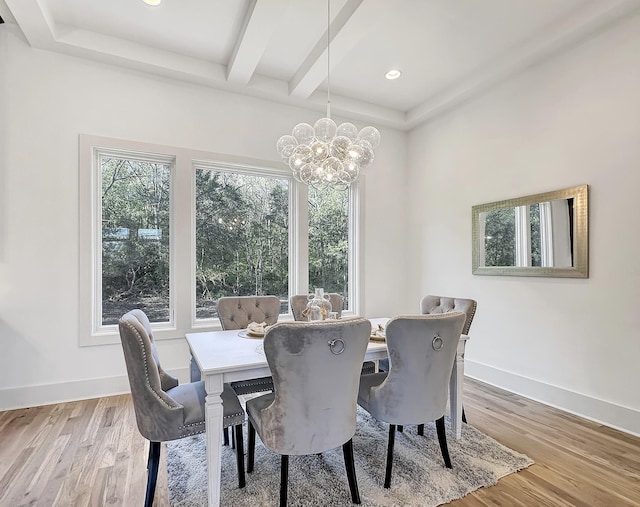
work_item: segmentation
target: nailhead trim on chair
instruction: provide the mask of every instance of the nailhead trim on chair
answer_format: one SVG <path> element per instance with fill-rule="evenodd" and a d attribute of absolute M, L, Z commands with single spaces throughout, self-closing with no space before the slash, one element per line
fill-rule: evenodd
<path fill-rule="evenodd" d="M 469 330 L 470 330 L 470 326 L 476 312 L 477 307 L 477 303 L 475 300 L 472 305 L 472 307 L 465 323 L 465 328 L 463 334 L 468 334 Z"/>
<path fill-rule="evenodd" d="M 149 380 L 149 372 L 147 356 L 146 350 L 144 346 L 144 343 L 138 330 L 128 322 L 123 323 L 128 327 L 134 332 L 137 339 L 141 347 L 143 354 L 144 358 L 145 372 L 148 374 L 145 376 L 146 384 L 150 392 L 163 404 L 168 408 L 172 410 L 178 410 L 182 407 L 179 405 L 171 405 L 150 385 Z"/>
<path fill-rule="evenodd" d="M 242 411 L 238 413 L 234 414 L 223 417 L 223 428 L 233 427 L 239 424 L 241 424 L 244 422 L 239 422 L 233 423 L 228 421 L 244 415 Z M 227 420 L 227 424 L 225 426 L 225 420 Z M 243 419 L 244 420 L 244 416 Z"/>
<path fill-rule="evenodd" d="M 272 383 L 270 382 L 262 381 L 258 381 L 252 382 L 249 380 L 245 381 L 240 381 L 232 382 L 232 384 L 239 385 L 272 385 Z"/>

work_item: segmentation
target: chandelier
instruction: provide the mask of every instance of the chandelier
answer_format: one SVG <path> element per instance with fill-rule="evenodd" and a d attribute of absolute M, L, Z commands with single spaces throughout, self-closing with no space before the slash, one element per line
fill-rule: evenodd
<path fill-rule="evenodd" d="M 380 144 L 380 133 L 375 127 L 367 126 L 360 130 L 352 123 L 343 123 L 338 126 L 331 118 L 330 107 L 330 0 L 328 0 L 327 17 L 327 112 L 326 117 L 318 119 L 313 126 L 307 123 L 300 123 L 294 127 L 291 135 L 284 135 L 277 140 L 278 153 L 291 169 L 296 180 L 315 187 L 322 188 L 330 186 L 347 187 L 358 179 L 360 170 L 372 164 L 374 159 L 374 149 Z"/>

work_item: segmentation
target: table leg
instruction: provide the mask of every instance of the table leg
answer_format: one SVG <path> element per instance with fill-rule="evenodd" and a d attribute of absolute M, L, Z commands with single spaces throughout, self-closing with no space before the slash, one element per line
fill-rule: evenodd
<path fill-rule="evenodd" d="M 221 395 L 223 388 L 223 382 L 222 375 L 208 375 L 205 379 L 205 385 L 207 393 L 205 411 L 206 437 L 207 468 L 208 474 L 208 506 L 219 506 L 220 502 L 221 455 L 223 424 L 223 411 Z"/>
<path fill-rule="evenodd" d="M 463 393 L 464 363 L 464 353 L 466 341 L 461 339 L 459 343 L 450 379 L 450 384 L 449 388 L 450 394 L 450 418 L 452 429 L 456 439 L 461 439 L 462 417 Z"/>

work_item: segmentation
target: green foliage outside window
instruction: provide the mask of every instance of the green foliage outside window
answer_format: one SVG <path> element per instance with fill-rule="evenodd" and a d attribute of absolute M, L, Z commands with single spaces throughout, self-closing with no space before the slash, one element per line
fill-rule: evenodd
<path fill-rule="evenodd" d="M 540 216 L 540 203 L 529 205 L 530 221 L 531 254 L 531 266 L 542 266 L 541 257 L 541 239 Z"/>
<path fill-rule="evenodd" d="M 197 169 L 196 174 L 196 318 L 217 317 L 216 302 L 220 296 L 275 295 L 281 299 L 285 312 L 287 308 L 289 259 L 288 252 L 288 206 L 289 192 L 287 180 L 267 177 L 220 172 L 207 169 Z"/>
<path fill-rule="evenodd" d="M 195 172 L 195 261 L 196 319 L 217 317 L 217 301 L 219 297 L 231 295 L 277 295 L 282 303 L 280 312 L 288 312 L 289 278 L 289 181 L 282 178 L 226 172 L 207 168 L 198 168 Z M 169 322 L 170 264 L 170 164 L 102 156 L 100 162 L 102 177 L 102 325 L 116 324 L 122 315 L 133 308 L 142 308 L 153 322 Z M 348 190 L 331 189 L 319 191 L 309 187 L 309 288 L 324 287 L 326 292 L 337 292 L 348 298 Z"/>
<path fill-rule="evenodd" d="M 485 266 L 516 266 L 516 245 L 515 222 L 515 215 L 514 208 L 506 208 L 487 212 L 485 224 Z"/>
<path fill-rule="evenodd" d="M 121 315 L 134 308 L 142 308 L 153 321 L 169 321 L 169 204 L 170 168 L 166 164 L 107 157 L 101 157 L 102 183 L 102 325 L 116 324 Z"/>
<path fill-rule="evenodd" d="M 348 214 L 349 194 L 348 189 L 330 188 L 319 190 L 309 186 L 309 287 L 311 292 L 316 288 L 324 288 L 325 293 L 335 292 L 343 295 L 345 299 L 345 308 L 348 308 Z"/>

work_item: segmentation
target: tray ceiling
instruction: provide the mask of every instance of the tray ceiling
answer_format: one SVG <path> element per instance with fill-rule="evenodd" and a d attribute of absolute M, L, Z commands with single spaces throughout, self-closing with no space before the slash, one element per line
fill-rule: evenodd
<path fill-rule="evenodd" d="M 331 0 L 331 94 L 332 114 L 407 130 L 472 97 L 505 78 L 632 14 L 640 4 L 635 0 Z M 327 4 L 325 0 L 165 0 L 156 8 L 137 0 L 0 0 L 0 15 L 7 25 L 16 24 L 31 46 L 105 62 L 199 84 L 324 111 L 327 91 Z M 391 68 L 401 69 L 402 77 L 388 82 L 383 75 Z"/>

